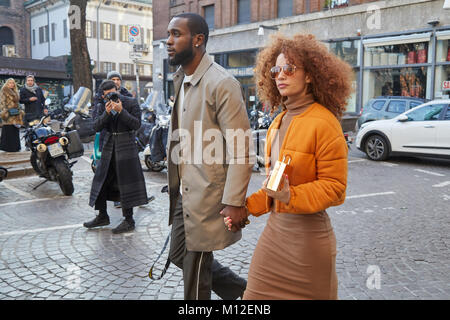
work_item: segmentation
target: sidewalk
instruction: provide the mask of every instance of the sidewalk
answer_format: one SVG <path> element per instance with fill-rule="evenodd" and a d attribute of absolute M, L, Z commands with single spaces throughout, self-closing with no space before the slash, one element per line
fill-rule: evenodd
<path fill-rule="evenodd" d="M 11 179 L 34 174 L 34 171 L 30 163 L 30 157 L 31 151 L 15 152 L 8 152 L 0 151 L 0 166 L 4 167 L 8 170 L 8 174 L 7 179 Z"/>

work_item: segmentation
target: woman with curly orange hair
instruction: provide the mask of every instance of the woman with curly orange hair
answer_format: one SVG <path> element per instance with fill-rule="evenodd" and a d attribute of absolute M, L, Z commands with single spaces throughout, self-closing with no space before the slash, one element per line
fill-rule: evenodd
<path fill-rule="evenodd" d="M 337 277 L 335 269 L 336 249 L 336 239 L 326 209 L 344 203 L 347 180 L 347 147 L 339 121 L 351 91 L 352 68 L 329 52 L 326 47 L 310 35 L 295 35 L 292 39 L 277 35 L 269 46 L 260 52 L 257 59 L 256 74 L 259 95 L 262 101 L 266 101 L 272 106 L 272 110 L 281 105 L 284 111 L 274 119 L 267 133 L 266 142 L 266 173 L 273 169 L 277 160 L 289 163 L 279 188 L 273 191 L 268 188 L 268 178 L 264 182 L 262 188 L 247 199 L 248 212 L 255 216 L 271 212 L 265 228 L 258 241 L 249 270 L 247 287 L 243 299 L 337 299 Z M 230 229 L 229 218 L 224 218 Z"/>

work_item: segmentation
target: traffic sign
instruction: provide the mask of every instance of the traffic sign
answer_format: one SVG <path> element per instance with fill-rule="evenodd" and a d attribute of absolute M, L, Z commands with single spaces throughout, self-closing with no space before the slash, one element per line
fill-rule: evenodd
<path fill-rule="evenodd" d="M 138 25 L 128 25 L 128 32 L 129 44 L 136 44 L 141 42 L 141 27 Z"/>
<path fill-rule="evenodd" d="M 130 59 L 134 60 L 137 59 L 142 58 L 143 54 L 142 52 L 130 51 L 129 54 Z"/>

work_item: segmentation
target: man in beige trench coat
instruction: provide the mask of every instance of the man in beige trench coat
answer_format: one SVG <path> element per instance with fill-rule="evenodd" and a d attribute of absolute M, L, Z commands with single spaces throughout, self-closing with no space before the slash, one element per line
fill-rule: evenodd
<path fill-rule="evenodd" d="M 247 217 L 245 206 L 245 199 L 254 161 L 253 145 L 250 139 L 244 144 L 238 142 L 229 134 L 236 133 L 241 137 L 245 133 L 251 133 L 240 83 L 206 53 L 206 47 L 209 31 L 205 20 L 197 14 L 184 13 L 173 18 L 168 25 L 167 49 L 170 65 L 181 65 L 173 77 L 175 92 L 175 106 L 172 113 L 168 150 L 168 172 L 170 203 L 169 225 L 172 224 L 171 242 L 169 256 L 170 261 L 183 270 L 185 299 L 211 299 L 211 289 L 223 299 L 235 299 L 242 297 L 247 282 L 216 261 L 213 256 L 213 251 L 223 249 L 240 240 L 242 228 Z M 232 233 L 224 225 L 221 213 L 225 216 L 230 216 L 235 224 Z"/>

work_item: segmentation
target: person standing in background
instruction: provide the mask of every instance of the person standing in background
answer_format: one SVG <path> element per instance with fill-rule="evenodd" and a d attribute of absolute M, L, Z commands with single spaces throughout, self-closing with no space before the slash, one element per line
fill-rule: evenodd
<path fill-rule="evenodd" d="M 45 100 L 42 89 L 37 86 L 33 75 L 27 75 L 25 86 L 20 89 L 20 103 L 25 104 L 25 125 L 29 125 L 27 123 L 35 120 L 40 120 L 41 117 L 48 114 L 48 111 L 45 106 Z"/>
<path fill-rule="evenodd" d="M 14 79 L 9 78 L 2 87 L 0 93 L 0 116 L 3 121 L 3 125 L 1 133 L 0 144 L 0 150 L 8 152 L 17 152 L 21 149 L 19 132 L 19 128 L 23 123 L 24 111 L 19 109 L 19 101 L 20 99 L 17 85 Z"/>

